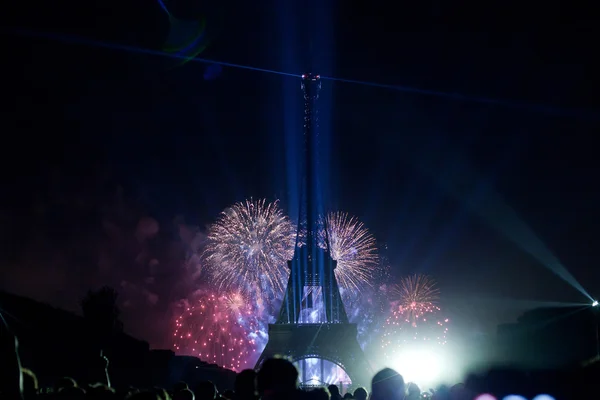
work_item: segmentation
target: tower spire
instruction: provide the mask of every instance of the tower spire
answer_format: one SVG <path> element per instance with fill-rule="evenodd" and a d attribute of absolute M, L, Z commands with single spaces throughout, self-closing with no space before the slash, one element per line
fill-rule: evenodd
<path fill-rule="evenodd" d="M 320 198 L 319 174 L 319 144 L 318 113 L 316 105 L 321 87 L 320 75 L 312 74 L 303 74 L 301 83 L 304 99 L 304 117 L 303 134 L 304 138 L 303 179 L 302 199 L 300 203 L 300 219 L 298 237 L 304 237 L 304 242 L 297 245 L 293 260 L 289 261 L 290 275 L 281 311 L 277 323 L 299 323 L 303 310 L 313 308 L 313 298 L 315 293 L 320 293 L 324 310 L 324 319 L 317 322 L 336 323 L 348 323 L 347 315 L 343 305 L 334 271 L 337 265 L 329 253 L 328 231 L 324 229 L 325 244 L 321 242 L 319 231 L 325 227 L 327 218 L 322 218 L 320 223 L 318 206 Z"/>
<path fill-rule="evenodd" d="M 280 313 L 276 323 L 269 325 L 269 340 L 257 364 L 257 369 L 266 358 L 279 354 L 287 355 L 296 361 L 305 359 L 309 356 L 329 360 L 341 366 L 347 373 L 355 384 L 366 384 L 370 376 L 370 368 L 357 341 L 357 328 L 355 324 L 350 324 L 343 304 L 334 271 L 337 265 L 331 256 L 327 219 L 324 215 L 319 221 L 320 204 L 319 155 L 318 114 L 316 105 L 321 87 L 320 75 L 310 74 L 303 74 L 301 86 L 304 95 L 303 156 L 303 184 L 301 195 L 297 244 L 293 258 L 288 263 L 290 274 Z M 302 311 L 314 308 L 313 297 L 315 293 L 319 293 L 322 319 L 315 321 L 301 320 Z"/>

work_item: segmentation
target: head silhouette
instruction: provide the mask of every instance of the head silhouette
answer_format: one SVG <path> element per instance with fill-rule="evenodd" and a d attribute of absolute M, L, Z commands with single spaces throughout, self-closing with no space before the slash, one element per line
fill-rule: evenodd
<path fill-rule="evenodd" d="M 160 398 L 159 394 L 158 394 L 153 391 L 141 391 L 143 392 L 138 392 L 133 394 L 126 399 L 130 400 L 160 400 Z"/>
<path fill-rule="evenodd" d="M 385 368 L 377 373 L 372 380 L 372 385 L 371 400 L 403 400 L 405 397 L 405 383 L 403 377 L 391 368 Z"/>
<path fill-rule="evenodd" d="M 182 390 L 189 389 L 189 387 L 187 383 L 183 381 L 180 381 L 176 383 L 173 388 L 173 392 L 177 392 Z"/>
<path fill-rule="evenodd" d="M 339 389 L 337 385 L 332 384 L 328 386 L 328 390 L 330 393 L 331 399 L 337 400 L 341 399 L 341 397 Z"/>
<path fill-rule="evenodd" d="M 368 396 L 367 390 L 361 386 L 354 391 L 353 396 L 356 400 L 366 400 Z"/>
<path fill-rule="evenodd" d="M 82 399 L 82 400 L 86 398 L 86 392 L 82 388 L 76 387 L 67 387 L 63 388 L 58 392 L 57 397 L 63 399 L 70 399 L 74 400 L 78 399 Z"/>
<path fill-rule="evenodd" d="M 298 372 L 293 364 L 288 360 L 281 358 L 273 358 L 265 361 L 257 375 L 257 384 L 259 393 L 263 394 L 270 391 L 275 392 L 288 392 L 293 391 L 297 388 Z"/>
<path fill-rule="evenodd" d="M 250 400 L 256 398 L 256 372 L 250 369 L 246 369 L 237 374 L 234 385 L 235 396 L 237 400 Z"/>
<path fill-rule="evenodd" d="M 195 398 L 199 400 L 213 400 L 216 398 L 217 392 L 216 388 L 213 382 L 209 381 L 200 381 L 196 386 L 194 390 Z"/>
<path fill-rule="evenodd" d="M 173 393 L 172 398 L 174 400 L 195 400 L 195 395 L 190 389 L 186 388 L 181 390 L 180 390 Z"/>
<path fill-rule="evenodd" d="M 313 400 L 330 400 L 330 395 L 329 390 L 323 387 L 318 387 L 320 388 L 316 388 L 309 392 L 309 396 L 307 396 L 307 398 L 311 398 Z"/>
<path fill-rule="evenodd" d="M 65 388 L 77 387 L 77 383 L 76 382 L 73 378 L 68 377 L 64 377 L 59 379 L 56 383 L 54 388 L 55 392 L 59 392 L 61 390 Z"/>

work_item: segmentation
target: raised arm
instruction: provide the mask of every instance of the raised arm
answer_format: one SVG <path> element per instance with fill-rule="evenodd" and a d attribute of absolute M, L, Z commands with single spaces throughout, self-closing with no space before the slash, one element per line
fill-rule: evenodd
<path fill-rule="evenodd" d="M 5 320 L 0 313 L 0 371 L 3 371 L 0 375 L 0 398 L 22 400 L 22 375 L 18 350 L 18 340 L 9 330 Z"/>

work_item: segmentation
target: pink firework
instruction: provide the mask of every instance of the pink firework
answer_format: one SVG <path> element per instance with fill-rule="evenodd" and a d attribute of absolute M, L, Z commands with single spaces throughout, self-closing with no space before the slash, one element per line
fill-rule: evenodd
<path fill-rule="evenodd" d="M 211 293 L 204 294 L 180 316 L 175 322 L 174 340 L 173 347 L 175 352 L 182 355 L 196 356 L 202 360 L 236 371 L 253 367 L 252 362 L 255 357 L 256 349 L 256 343 L 254 338 L 257 332 L 252 309 L 247 304 L 241 294 L 235 292 L 223 295 L 218 295 Z"/>
<path fill-rule="evenodd" d="M 402 280 L 400 284 L 392 287 L 392 305 L 391 312 L 386 320 L 384 325 L 381 346 L 386 357 L 394 356 L 410 343 L 418 342 L 424 345 L 445 345 L 447 341 L 448 326 L 449 320 L 442 315 L 440 307 L 436 303 L 439 296 L 439 291 L 434 280 L 424 275 L 412 275 Z"/>
<path fill-rule="evenodd" d="M 404 323 L 408 323 L 415 327 L 420 320 L 427 314 L 441 310 L 436 304 L 439 297 L 439 291 L 434 280 L 425 275 L 418 275 L 416 274 L 403 279 L 399 284 L 392 287 L 392 299 L 397 304 L 394 311 L 396 318 L 400 316 Z"/>

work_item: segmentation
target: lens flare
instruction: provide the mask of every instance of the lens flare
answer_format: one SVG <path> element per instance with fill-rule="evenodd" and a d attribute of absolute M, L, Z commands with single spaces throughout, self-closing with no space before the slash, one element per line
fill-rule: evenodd
<path fill-rule="evenodd" d="M 248 299 L 269 301 L 280 297 L 287 282 L 288 271 L 287 263 L 293 256 L 296 234 L 296 227 L 282 211 L 277 201 L 268 204 L 265 200 L 248 201 L 237 203 L 223 211 L 217 221 L 209 228 L 206 245 L 202 256 L 205 261 L 213 286 L 221 290 L 240 290 Z"/>
<path fill-rule="evenodd" d="M 200 296 L 193 305 L 188 306 L 185 311 L 175 322 L 174 340 L 173 347 L 175 352 L 182 355 L 195 356 L 203 360 L 238 372 L 246 368 L 252 368 L 256 350 L 256 344 L 252 337 L 256 335 L 256 326 L 253 322 L 253 310 L 245 302 L 242 296 L 238 293 L 231 293 L 219 296 L 213 293 L 207 293 Z"/>
<path fill-rule="evenodd" d="M 175 55 L 178 59 L 178 64 L 173 66 L 179 66 L 193 59 L 198 55 L 205 50 L 208 45 L 208 41 L 206 36 L 206 19 L 203 18 L 199 19 L 186 20 L 177 18 L 170 12 L 164 1 L 158 0 L 159 5 L 167 15 L 169 20 L 169 31 L 163 50 L 168 53 Z"/>

